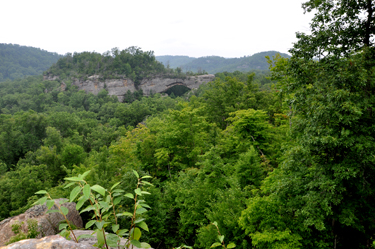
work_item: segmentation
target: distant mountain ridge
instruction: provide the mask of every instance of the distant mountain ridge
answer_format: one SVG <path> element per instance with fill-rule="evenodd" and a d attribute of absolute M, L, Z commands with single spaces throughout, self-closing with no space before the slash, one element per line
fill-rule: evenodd
<path fill-rule="evenodd" d="M 253 70 L 267 70 L 269 66 L 264 56 L 270 56 L 271 58 L 278 53 L 283 57 L 290 58 L 290 55 L 276 51 L 266 51 L 264 52 L 257 53 L 250 56 L 246 56 L 239 58 L 226 58 L 218 56 L 209 56 L 196 58 L 187 56 L 172 56 L 168 55 L 164 56 L 156 56 L 157 60 L 164 64 L 164 66 L 168 66 L 174 68 L 180 67 L 184 71 L 192 71 L 194 72 L 205 71 L 212 74 L 225 71 L 229 72 L 240 71 L 245 72 Z"/>
<path fill-rule="evenodd" d="M 237 58 L 226 58 L 218 56 L 209 56 L 196 58 L 187 56 L 173 56 L 169 55 L 161 56 L 155 56 L 155 59 L 166 67 L 171 69 L 180 68 L 185 72 L 190 71 L 196 73 L 200 73 L 205 72 L 213 74 L 221 72 L 233 72 L 238 71 L 245 72 L 257 70 L 267 70 L 269 66 L 266 61 L 265 56 L 269 56 L 271 57 L 278 53 L 282 56 L 289 58 L 290 56 L 284 53 L 280 53 L 276 51 L 267 51 L 254 54 L 254 55 Z M 44 72 L 50 69 L 52 65 L 64 56 L 38 48 L 18 45 L 16 44 L 8 44 L 0 43 L 0 82 L 4 81 L 8 79 L 12 80 L 31 75 L 40 75 Z"/>
<path fill-rule="evenodd" d="M 26 76 L 33 75 L 40 75 L 46 70 L 62 56 L 56 53 L 48 52 L 48 51 L 33 47 L 22 46 L 15 44 L 10 44 L 0 43 L 0 82 L 8 79 L 13 80 L 18 78 L 22 78 Z"/>

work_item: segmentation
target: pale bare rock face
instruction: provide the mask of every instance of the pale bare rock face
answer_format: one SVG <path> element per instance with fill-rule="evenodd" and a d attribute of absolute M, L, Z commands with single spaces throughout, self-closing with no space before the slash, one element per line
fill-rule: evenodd
<path fill-rule="evenodd" d="M 134 82 L 130 78 L 113 79 L 109 79 L 101 80 L 99 75 L 93 75 L 88 77 L 84 80 L 80 79 L 73 79 L 72 84 L 78 87 L 79 90 L 83 90 L 87 93 L 91 93 L 97 95 L 102 89 L 106 89 L 108 91 L 108 95 L 113 96 L 117 96 L 118 100 L 122 102 L 127 91 L 134 92 L 138 90 L 142 90 L 144 95 L 147 96 L 157 93 L 164 93 L 170 88 L 174 86 L 180 85 L 185 86 L 190 89 L 197 89 L 201 85 L 214 80 L 215 78 L 214 74 L 208 74 L 206 75 L 190 76 L 183 78 L 172 78 L 157 76 L 149 78 L 143 79 L 137 87 L 136 87 Z M 58 76 L 44 76 L 44 80 L 59 80 Z M 61 91 L 64 91 L 66 86 L 63 81 L 61 84 Z"/>
<path fill-rule="evenodd" d="M 51 235 L 53 236 L 49 236 L 39 239 L 32 239 L 22 240 L 18 242 L 8 245 L 9 246 L 0 247 L 2 249 L 95 249 L 95 247 L 86 244 L 76 243 L 72 241 L 67 240 L 59 235 Z"/>
<path fill-rule="evenodd" d="M 30 239 L 24 240 L 8 245 L 9 246 L 0 247 L 0 249 L 65 249 L 63 248 L 70 249 L 93 249 L 98 248 L 93 246 L 97 241 L 95 233 L 93 238 L 84 238 L 79 240 L 79 243 L 76 243 L 72 240 L 67 240 L 59 235 L 55 235 L 49 236 L 39 239 Z M 83 234 L 91 234 L 94 232 L 90 230 L 74 230 L 73 232 L 77 237 Z M 124 246 L 126 239 L 121 239 L 120 246 Z M 133 249 L 143 249 L 138 247 L 133 246 Z M 116 249 L 111 247 L 110 247 L 110 249 Z"/>
<path fill-rule="evenodd" d="M 24 213 L 4 220 L 0 222 L 0 246 L 4 246 L 7 241 L 13 236 L 15 235 L 12 230 L 12 225 L 16 223 L 23 224 L 21 230 L 27 234 L 27 220 L 32 219 L 36 220 L 38 223 L 40 233 L 38 238 L 45 236 L 54 235 L 58 233 L 58 229 L 60 221 L 64 221 L 64 217 L 59 213 L 53 213 L 45 214 L 48 210 L 45 204 L 43 205 L 37 205 L 29 209 Z M 61 205 L 65 207 L 69 210 L 67 217 L 70 222 L 75 226 L 79 228 L 83 227 L 82 219 L 79 213 L 76 209 L 76 204 L 67 202 Z M 56 199 L 55 203 L 64 200 L 62 199 Z M 57 209 L 56 205 L 50 209 Z"/>

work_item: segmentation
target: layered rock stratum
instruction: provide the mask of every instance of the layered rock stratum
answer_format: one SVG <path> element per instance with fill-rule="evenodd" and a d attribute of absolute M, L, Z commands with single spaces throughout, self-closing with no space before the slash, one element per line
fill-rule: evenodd
<path fill-rule="evenodd" d="M 113 96 L 117 96 L 120 102 L 122 102 L 127 91 L 133 92 L 137 90 L 143 90 L 144 95 L 148 96 L 154 93 L 164 93 L 170 88 L 174 86 L 180 85 L 185 86 L 190 89 L 196 89 L 203 84 L 214 80 L 215 76 L 211 74 L 206 75 L 188 76 L 184 78 L 152 77 L 153 78 L 143 79 L 137 87 L 134 82 L 130 79 L 126 78 L 120 79 L 108 79 L 102 80 L 99 75 L 93 75 L 89 77 L 85 80 L 77 79 L 73 79 L 72 84 L 78 86 L 78 90 L 83 90 L 87 93 L 92 93 L 96 95 L 103 89 L 107 90 L 109 95 Z M 56 80 L 59 78 L 56 76 L 44 76 L 44 80 Z M 62 83 L 61 90 L 65 90 L 65 83 Z"/>

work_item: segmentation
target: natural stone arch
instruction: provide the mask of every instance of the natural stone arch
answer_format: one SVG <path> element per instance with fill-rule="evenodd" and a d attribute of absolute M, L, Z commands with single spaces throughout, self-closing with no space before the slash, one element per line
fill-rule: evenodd
<path fill-rule="evenodd" d="M 166 87 L 165 90 L 164 90 L 159 93 L 166 93 L 167 91 L 175 86 L 184 86 L 190 89 L 185 83 L 180 80 L 178 81 L 177 81 L 173 83 L 169 84 L 164 87 Z"/>
<path fill-rule="evenodd" d="M 171 95 L 173 92 L 173 95 L 177 97 L 177 96 L 181 96 L 187 92 L 191 90 L 192 89 L 185 84 L 181 82 L 177 82 L 174 84 L 170 84 L 165 90 L 160 93 L 165 94 Z"/>

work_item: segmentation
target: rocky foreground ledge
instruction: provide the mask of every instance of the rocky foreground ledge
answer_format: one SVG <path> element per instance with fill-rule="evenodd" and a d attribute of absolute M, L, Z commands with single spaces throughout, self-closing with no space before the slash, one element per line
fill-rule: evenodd
<path fill-rule="evenodd" d="M 47 206 L 45 205 L 37 205 L 29 209 L 25 213 L 12 217 L 8 218 L 0 222 L 0 249 L 80 249 L 92 249 L 97 247 L 92 246 L 97 242 L 96 233 L 93 238 L 81 238 L 78 244 L 71 240 L 67 240 L 61 236 L 57 234 L 59 231 L 58 227 L 60 222 L 64 220 L 64 217 L 58 213 L 47 213 Z M 22 222 L 21 231 L 27 233 L 27 219 L 33 219 L 37 221 L 40 234 L 36 239 L 28 239 L 19 241 L 6 246 L 5 244 L 8 242 L 11 237 L 15 235 L 11 228 L 14 223 L 21 224 Z M 69 209 L 67 217 L 70 222 L 76 227 L 79 228 L 83 227 L 82 219 L 79 213 L 76 209 L 76 204 L 67 202 L 61 205 Z M 74 233 L 77 237 L 83 234 L 91 234 L 94 232 L 90 230 L 74 230 Z M 120 244 L 124 246 L 126 240 L 122 239 Z M 65 199 L 56 199 L 54 203 L 59 202 Z M 57 209 L 55 205 L 52 209 Z M 132 247 L 135 249 L 139 249 L 141 248 Z"/>
<path fill-rule="evenodd" d="M 78 244 L 73 241 L 67 240 L 59 235 L 50 235 L 52 236 L 47 236 L 40 239 L 32 239 L 22 240 L 18 242 L 11 244 L 7 246 L 0 247 L 0 249 L 96 249 L 98 248 L 93 246 L 96 242 L 96 237 L 92 238 L 88 238 L 80 239 Z M 74 230 L 75 235 L 78 236 L 84 234 L 90 234 L 94 231 L 86 230 Z M 122 239 L 120 245 L 124 245 L 126 241 L 125 239 Z M 133 249 L 141 249 L 134 246 Z M 110 247 L 112 249 L 116 249 L 114 248 Z"/>
<path fill-rule="evenodd" d="M 7 246 L 0 247 L 2 249 L 94 249 L 95 247 L 86 244 L 76 243 L 75 242 L 66 240 L 66 239 L 59 235 L 53 235 L 38 239 L 30 239 L 22 240 L 18 242 L 11 244 Z"/>
<path fill-rule="evenodd" d="M 15 235 L 12 229 L 12 225 L 16 223 L 20 224 L 22 223 L 21 231 L 27 234 L 27 220 L 32 219 L 36 220 L 38 224 L 40 234 L 38 238 L 41 238 L 42 236 L 46 236 L 58 234 L 59 230 L 58 228 L 60 222 L 64 221 L 64 217 L 59 213 L 46 213 L 48 209 L 46 205 L 38 205 L 34 206 L 29 209 L 24 213 L 4 220 L 0 222 L 0 248 L 8 242 L 11 237 Z M 79 228 L 83 227 L 82 219 L 79 213 L 76 209 L 76 204 L 67 202 L 61 205 L 65 207 L 69 210 L 67 217 L 70 222 L 76 227 Z M 55 202 L 59 202 L 64 199 L 56 199 Z M 56 205 L 51 209 L 57 209 Z"/>

